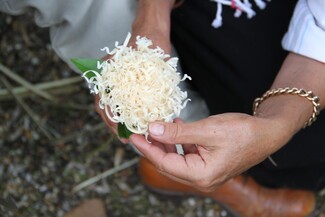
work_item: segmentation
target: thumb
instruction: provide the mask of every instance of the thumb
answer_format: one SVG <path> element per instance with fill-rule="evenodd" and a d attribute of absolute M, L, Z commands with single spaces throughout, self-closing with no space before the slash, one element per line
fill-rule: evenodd
<path fill-rule="evenodd" d="M 203 133 L 204 131 L 203 126 L 201 126 L 200 122 L 186 123 L 178 122 L 174 123 L 158 122 L 154 122 L 149 125 L 149 133 L 151 137 L 155 140 L 165 144 L 203 144 L 204 142 L 204 137 Z"/>

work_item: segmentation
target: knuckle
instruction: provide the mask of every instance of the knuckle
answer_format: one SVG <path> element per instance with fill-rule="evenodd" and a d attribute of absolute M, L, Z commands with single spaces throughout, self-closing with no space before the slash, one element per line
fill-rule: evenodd
<path fill-rule="evenodd" d="M 198 189 L 204 192 L 210 192 L 215 191 L 216 188 L 225 182 L 225 180 L 223 176 L 220 176 L 222 175 L 216 177 L 216 175 L 211 173 L 207 173 L 205 176 L 201 177 L 194 182 Z"/>
<path fill-rule="evenodd" d="M 168 174 L 168 167 L 163 163 L 166 162 L 165 157 L 163 157 L 159 160 L 155 162 L 157 163 L 154 163 L 154 165 L 157 171 L 162 174 L 165 175 L 166 175 L 167 172 Z"/>
<path fill-rule="evenodd" d="M 213 180 L 203 180 L 197 183 L 197 188 L 201 191 L 207 193 L 208 193 L 212 192 L 216 190 L 220 184 L 219 185 L 217 181 L 217 183 Z"/>
<path fill-rule="evenodd" d="M 159 162 L 159 163 L 155 165 L 156 170 L 160 173 L 163 174 L 165 173 L 165 170 L 162 162 Z"/>
<path fill-rule="evenodd" d="M 199 190 L 205 193 L 210 193 L 214 191 L 215 191 L 216 188 L 214 187 L 206 187 L 204 188 L 199 188 Z"/>
<path fill-rule="evenodd" d="M 174 127 L 171 128 L 171 132 L 172 131 L 170 135 L 171 135 L 170 140 L 171 138 L 171 142 L 172 142 L 180 138 L 182 133 L 182 126 L 179 124 L 174 124 Z"/>
<path fill-rule="evenodd" d="M 198 188 L 203 190 L 204 189 L 209 189 L 212 185 L 212 183 L 210 179 L 204 178 L 203 179 L 199 179 L 195 181 L 195 184 Z"/>

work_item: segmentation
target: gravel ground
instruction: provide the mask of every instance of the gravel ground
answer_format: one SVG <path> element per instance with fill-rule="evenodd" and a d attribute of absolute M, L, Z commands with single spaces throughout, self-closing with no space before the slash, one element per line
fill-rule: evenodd
<path fill-rule="evenodd" d="M 132 149 L 121 144 L 109 133 L 96 113 L 93 104 L 93 99 L 84 83 L 81 82 L 60 87 L 60 94 L 55 94 L 57 101 L 53 102 L 38 96 L 31 94 L 23 98 L 23 105 L 12 98 L 5 100 L 0 98 L 0 216 L 37 217 L 43 216 L 56 217 L 62 216 L 83 200 L 91 198 L 100 198 L 105 201 L 108 216 L 212 216 L 227 216 L 225 211 L 221 212 L 221 208 L 209 199 L 191 198 L 174 198 L 160 197 L 147 191 L 140 182 L 135 165 L 106 178 L 75 193 L 71 190 L 79 183 L 122 163 L 129 161 L 136 156 Z M 76 76 L 54 53 L 49 42 L 48 30 L 36 27 L 30 15 L 15 17 L 0 14 L 0 62 L 14 72 L 33 84 L 37 84 L 42 82 L 55 81 Z M 13 88 L 20 85 L 6 76 L 2 76 Z M 23 106 L 32 111 L 32 116 L 27 113 Z M 4 84 L 0 83 L 0 89 L 5 90 Z"/>

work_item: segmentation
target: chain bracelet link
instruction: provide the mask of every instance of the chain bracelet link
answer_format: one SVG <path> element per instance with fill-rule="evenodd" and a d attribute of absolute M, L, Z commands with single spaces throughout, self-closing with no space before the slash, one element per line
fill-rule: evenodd
<path fill-rule="evenodd" d="M 284 88 L 280 88 L 269 90 L 262 95 L 262 97 L 258 98 L 255 99 L 253 105 L 253 115 L 256 115 L 257 110 L 260 105 L 262 102 L 270 97 L 280 95 L 286 94 L 295 95 L 306 98 L 307 99 L 312 103 L 313 107 L 313 112 L 311 116 L 307 122 L 305 123 L 304 128 L 311 125 L 312 123 L 316 121 L 317 117 L 317 116 L 320 112 L 320 108 L 319 97 L 314 95 L 312 91 L 307 91 L 301 88 L 294 88 L 286 87 Z"/>

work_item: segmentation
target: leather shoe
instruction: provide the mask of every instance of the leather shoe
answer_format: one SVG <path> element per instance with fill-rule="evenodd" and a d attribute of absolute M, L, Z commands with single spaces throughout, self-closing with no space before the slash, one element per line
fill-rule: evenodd
<path fill-rule="evenodd" d="M 247 176 L 240 175 L 228 181 L 213 192 L 207 193 L 201 192 L 194 188 L 174 181 L 157 172 L 154 166 L 149 161 L 142 157 L 141 158 L 139 164 L 139 170 L 140 176 L 144 184 L 151 190 L 157 193 L 172 195 L 195 195 L 212 198 L 235 216 L 242 217 L 299 217 L 316 216 L 315 210 L 316 206 L 316 201 L 315 196 L 312 192 L 303 190 L 295 190 L 286 188 L 274 189 L 267 188 L 260 185 L 251 178 Z"/>

